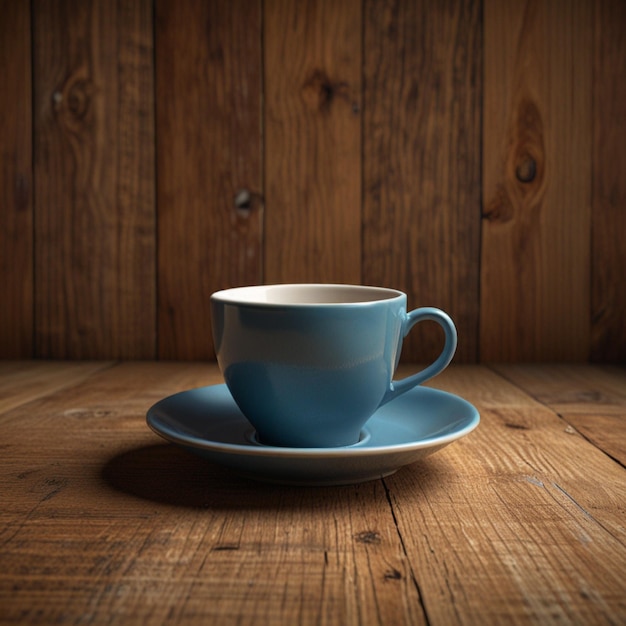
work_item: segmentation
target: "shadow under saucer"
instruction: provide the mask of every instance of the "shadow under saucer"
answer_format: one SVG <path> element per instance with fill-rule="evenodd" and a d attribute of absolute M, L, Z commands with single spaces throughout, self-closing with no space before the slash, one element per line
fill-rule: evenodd
<path fill-rule="evenodd" d="M 223 467 L 206 461 L 174 445 L 165 443 L 145 446 L 132 449 L 112 457 L 102 468 L 101 475 L 107 484 L 118 491 L 149 500 L 164 504 L 197 508 L 211 508 L 215 507 L 236 508 L 241 507 L 241 495 L 243 490 L 249 506 L 255 485 L 237 476 Z M 258 499 L 260 504 L 269 495 L 266 493 Z"/>
<path fill-rule="evenodd" d="M 295 487 L 255 481 L 241 477 L 231 470 L 194 454 L 176 445 L 164 443 L 137 447 L 114 456 L 105 463 L 101 470 L 101 478 L 114 490 L 147 500 L 167 505 L 194 508 L 234 510 L 265 509 L 289 506 L 318 506 L 320 502 L 328 499 L 330 491 L 340 498 L 343 489 L 353 491 L 360 486 L 310 487 Z M 374 497 L 375 486 L 361 489 L 362 496 L 367 498 L 368 492 Z"/>

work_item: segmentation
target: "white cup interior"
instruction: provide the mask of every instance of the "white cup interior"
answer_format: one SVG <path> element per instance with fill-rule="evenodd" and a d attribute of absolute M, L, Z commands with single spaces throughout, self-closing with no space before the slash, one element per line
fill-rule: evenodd
<path fill-rule="evenodd" d="M 399 291 L 386 288 L 355 285 L 331 284 L 284 284 L 280 285 L 263 285 L 233 288 L 214 293 L 212 297 L 220 301 L 241 304 L 294 305 L 352 304 L 372 302 L 395 298 L 403 294 Z"/>

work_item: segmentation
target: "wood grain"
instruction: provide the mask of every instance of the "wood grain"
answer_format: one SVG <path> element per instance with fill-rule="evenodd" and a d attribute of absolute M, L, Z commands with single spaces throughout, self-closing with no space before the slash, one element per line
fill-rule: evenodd
<path fill-rule="evenodd" d="M 424 0 L 267 0 L 159 1 L 0 0 L 0 71 L 5 84 L 0 103 L 0 358 L 117 359 L 213 359 L 209 309 L 209 293 L 224 287 L 261 282 L 318 281 L 384 284 L 407 292 L 409 307 L 437 305 L 451 313 L 460 333 L 456 362 L 626 362 L 625 218 L 626 14 L 621 0 L 471 0 L 431 2 Z M 402 357 L 407 361 L 430 361 L 443 343 L 439 330 L 429 321 L 412 331 Z"/>
<path fill-rule="evenodd" d="M 1 0 L 0 5 L 0 72 L 4 86 L 0 91 L 0 284 L 2 288 L 2 302 L 0 306 L 0 357 L 5 358 L 27 358 L 33 356 L 33 231 L 31 65 L 30 3 Z"/>
<path fill-rule="evenodd" d="M 153 100 L 151 19 L 151 3 L 147 0 L 130 3 L 122 2 L 65 0 L 61 2 L 34 1 L 34 160 L 36 187 L 35 237 L 36 355 L 57 358 L 153 358 L 155 354 L 155 245 Z"/>
<path fill-rule="evenodd" d="M 521 389 L 486 369 L 451 367 L 437 380 L 439 387 L 462 395 L 480 408 L 481 424 L 474 433 L 409 471 L 385 479 L 401 535 L 431 623 L 501 624 L 505 621 L 513 623 L 620 623 L 626 614 L 623 598 L 625 573 L 623 504 L 626 493 L 622 467 L 591 445 L 553 411 L 541 405 Z M 550 378 L 550 371 L 560 372 L 563 392 L 575 393 L 577 382 L 570 369 L 547 369 L 535 366 L 526 369 L 538 381 Z M 589 597 L 603 598 L 601 604 L 590 606 Z M 591 417 L 594 410 L 592 402 L 587 408 Z M 621 372 L 622 385 L 626 385 L 626 376 Z"/>
<path fill-rule="evenodd" d="M 591 296 L 591 358 L 595 361 L 626 363 L 626 248 L 624 244 L 626 236 L 626 178 L 623 173 L 626 160 L 626 83 L 623 78 L 626 74 L 626 4 L 617 0 L 604 0 L 594 3 L 595 13 L 593 108 L 593 227 L 592 231 Z"/>
<path fill-rule="evenodd" d="M 456 360 L 477 361 L 479 225 L 476 217 L 480 210 L 480 186 L 481 9 L 478 1 L 432 3 L 395 0 L 384 2 L 365 2 L 365 72 L 364 158 L 363 282 L 399 288 L 408 294 L 409 307 L 437 306 L 449 312 L 458 326 L 459 344 Z M 442 345 L 440 335 L 426 324 L 410 333 L 403 356 L 406 360 L 425 361 L 434 359 Z"/>
<path fill-rule="evenodd" d="M 209 295 L 218 289 L 261 281 L 263 265 L 261 253 L 263 207 L 261 171 L 261 23 L 260 2 L 247 0 L 206 2 L 159 0 L 156 4 L 156 78 L 158 205 L 159 357 L 167 359 L 205 359 L 214 357 L 210 327 Z M 235 199 L 242 189 L 250 194 L 239 210 L 235 205 Z"/>
<path fill-rule="evenodd" d="M 0 416 L 0 422 L 7 435 L 0 482 L 4 494 L 15 494 L 0 512 L 1 569 L 0 596 L 5 621 L 69 623 L 80 619 L 101 623 L 114 617 L 116 623 L 271 624 L 424 624 L 423 613 L 382 482 L 346 488 L 296 489 L 245 482 L 211 464 L 162 443 L 144 424 L 145 409 L 161 396 L 216 380 L 216 368 L 198 364 L 134 363 L 109 369 L 73 386 Z"/>
<path fill-rule="evenodd" d="M 480 355 L 483 361 L 507 361 L 586 360 L 589 354 L 591 183 L 591 86 L 592 4 L 589 0 L 549 2 L 488 0 L 484 5 L 485 71 L 483 110 L 483 212 L 481 274 Z"/>
<path fill-rule="evenodd" d="M 541 369 L 541 375 L 529 365 L 515 365 L 499 366 L 496 370 L 540 402 L 557 412 L 566 422 L 610 456 L 626 467 L 626 371 L 621 368 L 591 368 L 586 366 L 564 365 L 545 367 Z"/>
<path fill-rule="evenodd" d="M 24 361 L 13 360 L 9 361 L 0 361 L 0 413 L 5 412 L 20 405 L 50 394 L 65 387 L 72 386 L 88 378 L 94 373 L 111 366 L 113 362 L 96 361 L 91 363 L 83 361 Z"/>
<path fill-rule="evenodd" d="M 361 45 L 361 1 L 308 0 L 296 3 L 285 0 L 267 0 L 264 4 L 264 122 L 265 188 L 266 204 L 264 252 L 265 260 L 264 282 L 332 282 L 361 283 Z"/>
<path fill-rule="evenodd" d="M 626 485 L 623 467 L 571 428 L 551 407 L 528 394 L 525 388 L 539 383 L 559 408 L 570 403 L 584 377 L 615 401 L 626 385 L 623 368 L 531 366 L 514 371 L 522 386 L 512 382 L 512 365 L 497 373 L 484 366 L 452 366 L 430 384 L 467 398 L 481 411 L 481 426 L 467 437 L 384 480 L 336 488 L 296 488 L 253 483 L 161 441 L 145 424 L 145 409 L 165 395 L 222 380 L 215 364 L 138 362 L 94 368 L 94 364 L 17 363 L 22 390 L 30 375 L 32 398 L 0 411 L 3 436 L 0 460 L 0 488 L 5 497 L 0 512 L 0 623 L 78 623 L 228 625 L 233 624 L 496 624 L 623 623 L 625 615 L 626 535 L 623 520 Z M 579 415 L 594 408 L 595 398 L 582 394 L 573 402 Z M 7 389 L 16 373 L 0 363 L 0 389 Z M 415 369 L 404 364 L 402 376 Z"/>

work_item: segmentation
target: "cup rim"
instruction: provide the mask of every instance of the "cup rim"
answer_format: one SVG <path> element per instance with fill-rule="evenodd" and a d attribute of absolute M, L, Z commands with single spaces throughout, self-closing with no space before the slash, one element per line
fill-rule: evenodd
<path fill-rule="evenodd" d="M 240 306 L 283 307 L 325 307 L 373 305 L 377 303 L 386 302 L 399 298 L 407 297 L 404 292 L 391 288 L 366 285 L 342 283 L 273 283 L 242 286 L 224 289 L 214 292 L 211 296 L 211 300 L 222 303 Z M 309 300 L 301 298 L 285 299 L 278 298 L 271 300 L 267 299 L 272 293 L 285 292 L 289 290 L 300 290 L 300 292 L 325 291 L 327 295 L 334 291 L 335 296 Z M 340 298 L 340 293 L 345 296 Z M 369 293 L 369 297 L 364 296 Z"/>

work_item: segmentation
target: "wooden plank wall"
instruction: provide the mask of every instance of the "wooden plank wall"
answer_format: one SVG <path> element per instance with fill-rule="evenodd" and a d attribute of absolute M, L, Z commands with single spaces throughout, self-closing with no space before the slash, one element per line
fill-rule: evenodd
<path fill-rule="evenodd" d="M 626 8 L 622 0 L 343 0 L 142 0 L 130 3 L 119 0 L 0 0 L 0 159 L 0 358 L 213 359 L 208 302 L 210 292 L 228 286 L 264 282 L 314 281 L 380 284 L 406 290 L 411 307 L 427 304 L 448 309 L 460 328 L 457 361 L 626 361 Z M 430 360 L 442 342 L 437 330 L 426 323 L 407 341 L 404 359 Z"/>
<path fill-rule="evenodd" d="M 592 88 L 592 3 L 563 0 L 529 3 L 513 3 L 485 0 L 483 211 L 481 278 L 481 334 L 484 360 L 550 360 L 555 358 L 584 361 L 589 351 L 590 283 Z"/>
<path fill-rule="evenodd" d="M 149 0 L 101 2 L 38 0 L 33 3 L 33 79 L 34 89 L 33 110 L 35 201 L 35 298 L 35 354 L 45 358 L 151 358 L 155 356 L 155 262 L 154 141 L 151 19 L 152 13 Z"/>
<path fill-rule="evenodd" d="M 481 4 L 474 0 L 447 0 L 443 2 L 420 0 L 415 2 L 366 2 L 364 71 L 365 79 L 363 132 L 364 152 L 363 276 L 366 283 L 393 285 L 409 294 L 409 302 L 420 305 L 430 302 L 451 313 L 459 330 L 458 361 L 478 361 L 480 213 L 481 121 L 480 117 L 482 52 Z M 413 331 L 405 344 L 405 353 L 419 359 L 433 359 L 442 344 L 439 334 L 429 323 Z"/>
<path fill-rule="evenodd" d="M 241 0 L 214 2 L 157 0 L 155 33 L 156 107 L 158 245 L 157 278 L 158 308 L 151 311 L 158 323 L 157 349 L 160 359 L 203 359 L 212 357 L 209 309 L 209 294 L 218 289 L 232 285 L 260 283 L 263 279 L 263 212 L 262 208 L 261 99 L 262 62 L 261 55 L 261 4 L 255 1 Z M 233 203 L 240 189 L 250 193 L 249 210 L 237 210 Z"/>
<path fill-rule="evenodd" d="M 34 350 L 33 339 L 34 322 L 33 313 L 34 290 L 33 285 L 33 193 L 31 105 L 32 101 L 30 7 L 28 3 L 0 0 L 0 74 L 4 85 L 0 90 L 0 294 L 0 356 L 12 358 L 32 355 Z"/>

